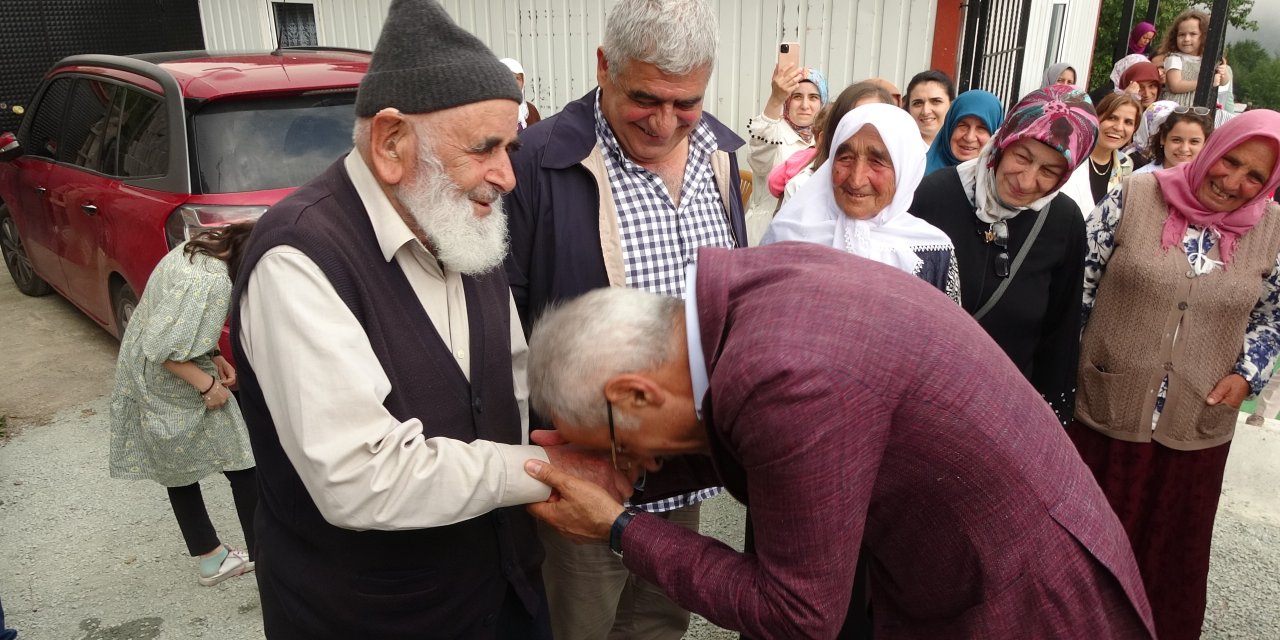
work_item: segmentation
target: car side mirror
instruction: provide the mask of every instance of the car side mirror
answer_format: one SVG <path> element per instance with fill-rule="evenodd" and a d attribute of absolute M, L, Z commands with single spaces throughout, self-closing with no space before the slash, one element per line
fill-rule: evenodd
<path fill-rule="evenodd" d="M 14 134 L 10 132 L 5 132 L 0 135 L 0 162 L 9 162 L 22 155 L 23 152 L 20 144 Z"/>

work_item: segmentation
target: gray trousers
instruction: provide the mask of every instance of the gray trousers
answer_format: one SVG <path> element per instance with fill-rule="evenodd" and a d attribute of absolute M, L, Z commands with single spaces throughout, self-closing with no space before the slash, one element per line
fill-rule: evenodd
<path fill-rule="evenodd" d="M 630 573 L 604 543 L 577 544 L 562 537 L 539 521 L 539 535 L 546 551 L 543 573 L 550 609 L 553 636 L 558 640 L 676 640 L 684 637 L 691 615 L 674 603 L 657 587 Z M 700 504 L 657 515 L 693 531 L 698 531 Z"/>

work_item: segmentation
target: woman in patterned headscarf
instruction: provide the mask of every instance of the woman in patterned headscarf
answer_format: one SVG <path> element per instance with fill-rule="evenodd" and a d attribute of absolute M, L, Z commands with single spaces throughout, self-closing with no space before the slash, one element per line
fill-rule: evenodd
<path fill-rule="evenodd" d="M 1083 309 L 1086 317 L 1082 339 L 1077 407 L 1068 432 L 1129 535 L 1161 640 L 1198 639 L 1203 624 L 1212 533 L 1227 457 L 1241 401 L 1262 389 L 1280 352 L 1280 206 L 1267 200 L 1280 181 L 1280 113 L 1259 109 L 1237 116 L 1217 130 L 1192 162 L 1147 175 L 1133 175 L 1089 216 Z"/>
<path fill-rule="evenodd" d="M 1065 425 L 1073 409 L 1079 330 L 1079 305 L 1085 249 L 1083 216 L 1073 199 L 1058 192 L 1071 174 L 1087 158 L 1097 139 L 1098 121 L 1085 93 L 1069 85 L 1055 85 L 1031 92 L 1012 109 L 999 129 L 975 159 L 929 174 L 917 189 L 910 212 L 948 233 L 955 246 L 965 309 L 973 315 L 1050 404 Z"/>

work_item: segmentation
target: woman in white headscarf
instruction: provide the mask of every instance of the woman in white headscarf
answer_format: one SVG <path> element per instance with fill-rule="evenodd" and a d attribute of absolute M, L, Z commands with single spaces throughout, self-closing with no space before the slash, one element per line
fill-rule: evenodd
<path fill-rule="evenodd" d="M 832 135 L 830 157 L 815 171 L 814 175 L 778 213 L 761 244 L 785 241 L 804 241 L 826 245 L 898 268 L 926 280 L 960 303 L 959 277 L 952 242 L 944 232 L 907 212 L 917 187 L 924 175 L 926 150 L 914 121 L 905 111 L 885 104 L 868 104 L 853 109 L 841 118 Z"/>

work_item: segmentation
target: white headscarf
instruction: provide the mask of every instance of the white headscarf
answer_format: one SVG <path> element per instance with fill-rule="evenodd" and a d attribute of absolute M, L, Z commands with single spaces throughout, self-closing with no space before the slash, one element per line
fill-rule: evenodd
<path fill-rule="evenodd" d="M 513 74 L 524 75 L 525 72 L 521 63 L 513 58 L 502 58 L 499 61 L 509 68 Z M 527 127 L 527 121 L 529 114 L 529 109 L 527 101 L 521 101 L 518 111 L 518 123 L 521 130 Z"/>
<path fill-rule="evenodd" d="M 1124 88 L 1120 86 L 1121 78 L 1128 69 L 1139 62 L 1149 62 L 1148 58 L 1143 54 L 1129 54 L 1114 63 L 1110 78 L 1115 88 L 1114 92 L 1123 92 Z"/>
<path fill-rule="evenodd" d="M 905 110 L 888 105 L 876 103 L 861 106 L 848 112 L 836 127 L 829 158 L 815 171 L 814 175 L 777 214 L 762 244 L 786 241 L 805 241 L 834 247 L 914 274 L 920 270 L 921 260 L 914 251 L 919 248 L 952 248 L 952 241 L 941 230 L 908 213 L 916 189 L 924 175 L 926 147 L 921 139 L 917 125 Z M 832 165 L 839 147 L 865 125 L 874 127 L 884 142 L 893 164 L 896 189 L 891 202 L 875 216 L 867 220 L 856 220 L 846 215 L 835 202 L 832 178 Z"/>

